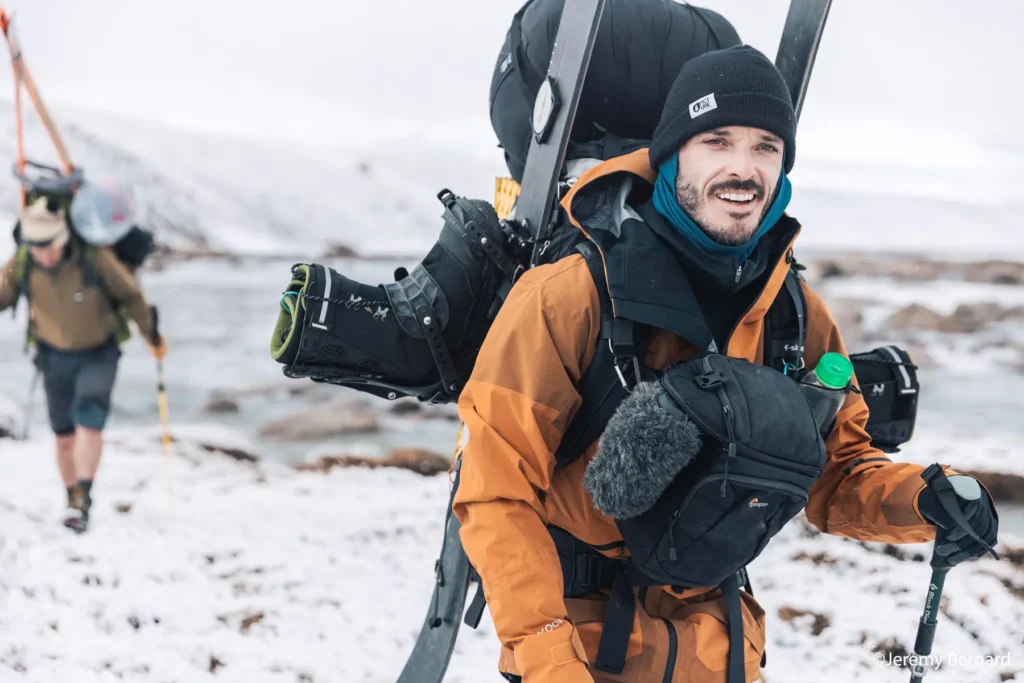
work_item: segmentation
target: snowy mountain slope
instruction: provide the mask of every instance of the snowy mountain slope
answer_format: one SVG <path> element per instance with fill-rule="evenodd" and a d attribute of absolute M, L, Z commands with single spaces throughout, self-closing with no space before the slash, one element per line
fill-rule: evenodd
<path fill-rule="evenodd" d="M 170 247 L 250 254 L 320 254 L 328 245 L 341 244 L 363 254 L 418 254 L 428 248 L 440 226 L 441 205 L 434 195 L 446 185 L 460 193 L 493 194 L 493 173 L 479 172 L 486 164 L 438 141 L 396 140 L 390 143 L 395 153 L 368 148 L 296 148 L 270 142 L 210 135 L 109 115 L 70 109 L 62 113 L 61 128 L 75 163 L 84 168 L 88 177 L 108 177 L 132 184 L 144 213 L 144 222 L 157 231 L 159 239 Z M 0 159 L 15 159 L 15 146 L 10 108 L 0 107 Z M 40 127 L 31 124 L 27 131 L 28 156 L 52 163 L 49 143 Z M 13 176 L 0 174 L 0 196 L 9 212 L 17 195 Z M 403 149 L 420 163 L 405 165 L 401 155 Z"/>
<path fill-rule="evenodd" d="M 445 186 L 460 194 L 491 199 L 494 177 L 507 174 L 498 148 L 481 139 L 461 140 L 442 130 L 414 129 L 388 137 L 366 138 L 357 131 L 340 130 L 337 145 L 305 146 L 249 138 L 211 135 L 109 114 L 67 107 L 57 116 L 75 162 L 94 178 L 111 177 L 133 185 L 146 222 L 164 244 L 179 249 L 259 255 L 291 255 L 316 258 L 333 244 L 347 247 L 360 254 L 418 256 L 430 247 L 440 227 L 441 207 L 435 196 Z M 965 153 L 962 163 L 979 171 L 968 175 L 956 164 L 949 168 L 892 161 L 803 159 L 792 175 L 795 189 L 790 211 L 805 225 L 799 248 L 913 251 L 973 257 L 1024 254 L 1024 231 L 1013 229 L 1024 205 L 1020 197 L 990 197 L 987 193 L 990 174 L 981 172 L 980 160 Z M 0 104 L 0 159 L 15 159 L 13 123 L 10 109 Z M 27 148 L 31 157 L 52 161 L 50 146 L 39 126 L 29 119 Z M 1001 165 L 990 172 L 1009 178 L 1024 178 L 1024 163 L 1009 153 L 994 158 Z M 13 212 L 17 194 L 13 177 L 0 172 L 0 212 Z M 10 246 L 0 243 L 0 255 Z"/>

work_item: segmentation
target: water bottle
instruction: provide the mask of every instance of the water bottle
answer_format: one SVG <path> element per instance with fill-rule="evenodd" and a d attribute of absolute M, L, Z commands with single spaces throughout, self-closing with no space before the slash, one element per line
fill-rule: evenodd
<path fill-rule="evenodd" d="M 811 407 L 818 429 L 824 434 L 826 429 L 830 428 L 847 395 L 846 389 L 853 374 L 853 366 L 850 360 L 839 353 L 830 352 L 823 355 L 815 368 L 800 379 L 800 385 Z"/>

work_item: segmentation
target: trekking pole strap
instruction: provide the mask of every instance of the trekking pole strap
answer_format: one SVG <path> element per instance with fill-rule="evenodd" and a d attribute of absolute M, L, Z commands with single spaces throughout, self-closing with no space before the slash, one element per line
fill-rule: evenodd
<path fill-rule="evenodd" d="M 922 472 L 922 478 L 935 494 L 937 499 L 956 524 L 977 542 L 987 549 L 990 554 L 998 561 L 999 557 L 993 547 L 980 537 L 965 516 L 956 501 L 957 495 L 952 484 L 941 467 L 938 463 L 931 465 Z"/>

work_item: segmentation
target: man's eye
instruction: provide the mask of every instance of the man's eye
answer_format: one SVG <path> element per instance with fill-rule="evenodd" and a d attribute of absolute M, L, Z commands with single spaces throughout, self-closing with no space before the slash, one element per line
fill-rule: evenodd
<path fill-rule="evenodd" d="M 763 143 L 758 147 L 763 151 L 774 153 L 778 153 L 779 152 L 778 148 L 774 145 L 766 143 Z"/>
<path fill-rule="evenodd" d="M 705 144 L 711 144 L 724 145 L 725 141 L 720 138 L 713 138 L 711 139 L 705 140 Z"/>

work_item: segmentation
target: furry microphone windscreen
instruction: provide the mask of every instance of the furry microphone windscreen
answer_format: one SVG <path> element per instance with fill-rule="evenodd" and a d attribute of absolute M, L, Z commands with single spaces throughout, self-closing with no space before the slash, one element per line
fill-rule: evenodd
<path fill-rule="evenodd" d="M 627 519 L 638 516 L 651 508 L 678 473 L 692 461 L 700 449 L 700 434 L 697 427 L 679 411 L 669 412 L 658 402 L 664 391 L 659 382 L 642 382 L 620 405 L 609 421 L 600 439 L 597 453 L 585 471 L 584 484 L 598 510 L 616 519 Z"/>

